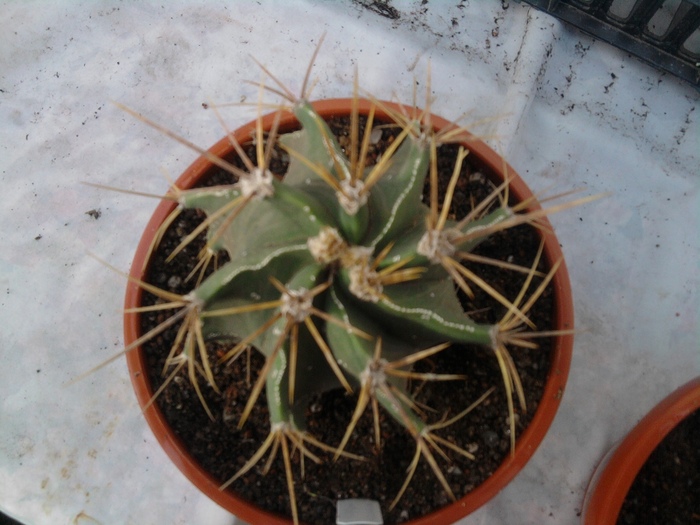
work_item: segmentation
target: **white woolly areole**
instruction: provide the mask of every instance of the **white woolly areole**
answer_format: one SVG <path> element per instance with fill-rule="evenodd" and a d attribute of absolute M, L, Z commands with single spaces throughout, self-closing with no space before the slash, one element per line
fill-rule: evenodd
<path fill-rule="evenodd" d="M 266 169 L 256 168 L 246 177 L 241 177 L 238 184 L 243 197 L 255 196 L 256 197 L 263 198 L 271 196 L 274 194 L 273 179 L 272 173 Z"/>
<path fill-rule="evenodd" d="M 355 266 L 365 266 L 369 264 L 373 251 L 372 247 L 358 246 L 349 246 L 342 254 L 341 262 L 344 268 L 351 268 Z"/>
<path fill-rule="evenodd" d="M 443 256 L 452 256 L 456 250 L 455 246 L 450 241 L 455 237 L 456 233 L 449 230 L 445 231 L 435 230 L 427 230 L 419 242 L 416 250 L 418 254 L 426 256 L 433 264 L 438 264 Z"/>
<path fill-rule="evenodd" d="M 295 432 L 294 428 L 287 422 L 286 421 L 282 422 L 276 422 L 271 425 L 270 432 L 271 434 L 280 433 L 286 434 L 289 433 L 293 433 Z"/>
<path fill-rule="evenodd" d="M 195 291 L 192 291 L 187 294 L 183 296 L 183 301 L 187 303 L 191 307 L 196 308 L 200 308 L 204 306 L 204 301 L 195 294 Z"/>
<path fill-rule="evenodd" d="M 364 185 L 363 181 L 359 180 L 343 179 L 340 183 L 341 190 L 336 192 L 336 195 L 340 204 L 349 215 L 354 216 L 358 211 L 367 201 L 367 193 L 363 193 Z"/>
<path fill-rule="evenodd" d="M 498 347 L 499 343 L 499 339 L 501 331 L 500 332 L 500 327 L 496 324 L 490 329 L 490 333 L 489 333 L 491 340 L 492 348 L 495 349 Z"/>
<path fill-rule="evenodd" d="M 383 288 L 381 283 L 379 274 L 366 264 L 353 265 L 349 270 L 350 281 L 349 290 L 359 299 L 376 303 L 381 299 Z"/>
<path fill-rule="evenodd" d="M 304 321 L 311 314 L 312 304 L 312 299 L 307 290 L 301 287 L 299 290 L 290 290 L 284 293 L 281 298 L 282 304 L 280 307 L 280 312 L 288 318 L 297 323 Z"/>
<path fill-rule="evenodd" d="M 316 237 L 310 237 L 307 241 L 307 245 L 311 254 L 318 263 L 327 264 L 340 259 L 344 252 L 348 249 L 347 245 L 336 228 L 324 226 Z"/>
<path fill-rule="evenodd" d="M 382 358 L 376 361 L 374 360 L 370 362 L 360 375 L 361 384 L 370 384 L 370 392 L 372 393 L 380 387 L 386 384 L 387 380 L 387 376 L 385 372 L 385 368 L 388 363 L 385 359 Z"/>

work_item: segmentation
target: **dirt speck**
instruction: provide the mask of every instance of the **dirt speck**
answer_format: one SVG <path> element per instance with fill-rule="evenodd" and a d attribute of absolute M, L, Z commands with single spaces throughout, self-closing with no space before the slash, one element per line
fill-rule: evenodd
<path fill-rule="evenodd" d="M 357 4 L 383 17 L 393 20 L 398 20 L 400 17 L 400 13 L 397 9 L 390 5 L 390 0 L 352 0 Z"/>
<path fill-rule="evenodd" d="M 66 480 L 71 478 L 74 474 L 77 466 L 76 457 L 76 450 L 74 449 L 68 453 L 65 462 L 60 470 L 60 474 L 61 478 Z"/>

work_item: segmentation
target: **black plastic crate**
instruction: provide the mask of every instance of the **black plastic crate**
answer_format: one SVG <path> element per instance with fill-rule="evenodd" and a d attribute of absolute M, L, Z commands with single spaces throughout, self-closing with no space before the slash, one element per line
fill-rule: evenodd
<path fill-rule="evenodd" d="M 567 22 L 596 37 L 630 53 L 657 67 L 685 80 L 700 90 L 700 0 L 524 0 L 529 4 Z"/>

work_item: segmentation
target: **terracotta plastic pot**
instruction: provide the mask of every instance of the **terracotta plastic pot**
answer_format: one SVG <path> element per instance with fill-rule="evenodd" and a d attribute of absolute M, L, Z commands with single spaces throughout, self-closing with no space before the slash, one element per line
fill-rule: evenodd
<path fill-rule="evenodd" d="M 563 335 L 553 338 L 551 367 L 541 400 L 530 424 L 517 441 L 515 454 L 507 458 L 491 477 L 467 495 L 427 516 L 410 521 L 411 525 L 451 524 L 481 507 L 510 482 L 529 460 L 544 437 L 558 409 L 569 371 L 573 344 L 573 335 Z M 202 469 L 185 448 L 169 426 L 156 404 L 152 404 L 144 413 L 148 423 L 161 445 L 176 465 L 200 490 L 217 503 L 242 519 L 254 524 L 290 525 L 291 521 L 266 512 L 228 490 L 219 490 L 220 482 Z M 512 168 L 481 140 L 469 140 L 470 161 L 484 172 L 496 174 L 502 178 L 505 172 L 511 177 L 510 192 L 519 201 L 532 197 L 532 193 Z M 562 264 L 552 282 L 554 294 L 554 330 L 567 330 L 573 328 L 573 306 L 567 268 Z M 159 226 L 174 208 L 174 203 L 162 202 L 157 208 L 146 228 L 137 250 L 131 269 L 131 277 L 141 279 L 148 264 L 148 249 Z M 142 407 L 148 403 L 154 392 L 145 369 L 145 358 L 140 346 L 127 353 L 127 357 L 131 378 L 138 400 Z M 190 188 L 214 167 L 205 158 L 198 158 L 176 182 L 180 188 Z M 315 108 L 323 118 L 350 115 L 351 99 L 331 99 L 314 103 Z M 560 246 L 549 225 L 541 229 L 545 238 L 544 254 L 550 265 L 562 257 Z M 128 313 L 124 315 L 125 329 L 125 341 L 127 346 L 141 335 L 139 314 Z M 125 303 L 127 309 L 140 305 L 142 292 L 138 285 L 130 281 L 127 288 Z M 232 153 L 233 148 L 226 137 L 209 149 L 217 156 L 224 157 Z M 239 142 L 248 142 L 255 127 L 254 121 L 233 132 Z M 298 128 L 297 120 L 289 113 L 282 118 L 281 131 Z M 436 129 L 442 129 L 451 123 L 434 115 L 431 122 Z M 370 105 L 362 101 L 359 112 L 366 115 Z M 388 116 L 377 108 L 376 118 L 388 120 Z M 263 120 L 268 129 L 272 124 L 273 116 L 269 115 Z M 397 104 L 383 103 L 388 107 L 399 110 Z M 539 209 L 537 204 L 530 209 Z"/>
<path fill-rule="evenodd" d="M 653 408 L 616 447 L 606 454 L 596 469 L 588 485 L 583 506 L 582 525 L 615 525 L 625 499 L 637 475 L 651 454 L 669 433 L 682 421 L 692 413 L 700 408 L 700 376 L 679 388 Z"/>

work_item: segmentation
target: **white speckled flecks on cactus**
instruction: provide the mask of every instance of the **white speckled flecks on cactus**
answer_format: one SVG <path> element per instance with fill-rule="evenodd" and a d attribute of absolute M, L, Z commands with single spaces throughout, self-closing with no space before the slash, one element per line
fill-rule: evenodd
<path fill-rule="evenodd" d="M 177 470 L 155 441 L 137 406 L 123 357 L 75 383 L 68 382 L 121 350 L 123 278 L 98 262 L 91 253 L 125 271 L 156 201 L 86 187 L 83 181 L 161 194 L 168 188 L 162 170 L 175 178 L 197 156 L 117 109 L 110 101 L 123 102 L 207 147 L 224 134 L 211 112 L 203 111 L 201 103 L 254 101 L 257 88 L 243 81 L 262 78 L 251 54 L 298 93 L 309 58 L 322 32 L 328 33 L 314 69 L 314 99 L 350 95 L 355 65 L 363 88 L 379 97 L 412 101 L 413 79 L 423 82 L 430 61 L 436 114 L 453 118 L 469 111 L 464 123 L 486 121 L 479 129 L 535 190 L 584 188 L 587 193 L 612 192 L 610 197 L 552 218 L 570 269 L 579 331 L 569 381 L 561 409 L 542 446 L 514 482 L 462 524 L 575 524 L 586 484 L 598 459 L 658 401 L 699 373 L 700 147 L 696 89 L 528 7 L 514 2 L 457 2 L 391 1 L 399 18 L 383 16 L 363 1 L 214 2 L 201 0 L 139 4 L 131 2 L 0 2 L 0 177 L 5 184 L 1 198 L 0 259 L 0 510 L 26 523 L 199 524 L 233 523 L 233 518 L 200 494 Z M 231 129 L 253 118 L 253 109 L 233 106 L 224 115 Z"/>

